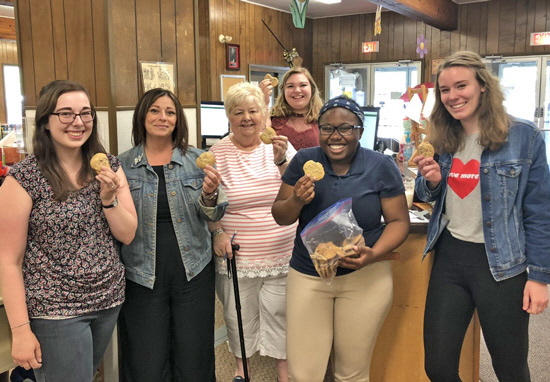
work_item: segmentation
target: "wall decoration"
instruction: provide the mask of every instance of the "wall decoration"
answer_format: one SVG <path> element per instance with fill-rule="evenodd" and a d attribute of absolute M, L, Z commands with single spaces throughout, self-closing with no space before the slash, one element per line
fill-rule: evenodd
<path fill-rule="evenodd" d="M 374 36 L 380 35 L 382 31 L 381 26 L 381 14 L 382 6 L 378 4 L 375 17 L 374 30 Z"/>
<path fill-rule="evenodd" d="M 420 58 L 424 58 L 424 56 L 428 53 L 427 44 L 428 42 L 422 33 L 417 39 L 417 44 L 416 53 L 420 55 Z"/>
<path fill-rule="evenodd" d="M 240 70 L 241 66 L 240 65 L 240 46 L 237 44 L 226 44 L 226 69 L 231 70 Z"/>
<path fill-rule="evenodd" d="M 306 20 L 306 13 L 309 0 L 290 0 L 290 10 L 292 15 L 294 26 L 297 28 L 304 28 Z"/>
<path fill-rule="evenodd" d="M 443 58 L 436 58 L 431 60 L 431 74 L 433 75 L 437 74 L 438 69 L 440 65 L 444 62 L 445 59 Z"/>
<path fill-rule="evenodd" d="M 140 62 L 142 83 L 143 87 L 143 93 L 154 88 L 163 88 L 175 93 L 175 85 L 174 64 L 166 62 Z"/>
<path fill-rule="evenodd" d="M 262 18 L 262 22 L 283 49 L 283 56 L 284 60 L 288 63 L 290 67 L 296 66 L 297 67 L 302 66 L 303 60 L 299 55 L 299 54 L 294 46 L 289 52 L 280 40 L 266 23 Z"/>

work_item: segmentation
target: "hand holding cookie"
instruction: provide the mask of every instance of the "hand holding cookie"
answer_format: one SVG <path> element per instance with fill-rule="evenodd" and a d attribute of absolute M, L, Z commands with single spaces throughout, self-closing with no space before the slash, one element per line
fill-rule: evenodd
<path fill-rule="evenodd" d="M 273 87 L 277 87 L 279 83 L 279 81 L 276 77 L 272 76 L 270 75 L 272 74 L 267 73 L 264 77 L 265 80 L 270 80 Z"/>
<path fill-rule="evenodd" d="M 91 158 L 90 163 L 90 165 L 96 172 L 98 174 L 102 171 L 102 167 L 109 167 L 110 169 L 110 166 L 108 158 L 106 154 L 99 152 L 101 153 L 97 153 Z"/>
<path fill-rule="evenodd" d="M 434 156 L 435 152 L 434 148 L 428 141 L 424 141 L 417 146 L 417 151 L 418 155 L 421 155 L 425 157 L 423 158 L 429 158 Z"/>
<path fill-rule="evenodd" d="M 277 135 L 275 130 L 271 127 L 269 126 L 268 125 L 260 135 L 260 139 L 261 139 L 263 143 L 268 144 L 272 144 L 273 142 L 273 137 L 275 137 Z"/>
<path fill-rule="evenodd" d="M 315 182 L 320 180 L 324 178 L 325 174 L 324 168 L 323 167 L 321 163 L 313 161 L 314 160 L 309 160 L 303 165 L 304 174 L 308 176 Z"/>
<path fill-rule="evenodd" d="M 90 161 L 90 165 L 96 172 L 96 178 L 100 183 L 101 195 L 100 195 L 103 200 L 104 196 L 107 200 L 112 197 L 112 193 L 116 192 L 116 191 L 120 185 L 120 180 L 116 173 L 111 169 L 110 165 L 109 160 L 106 154 L 101 152 L 95 154 Z M 107 170 L 103 171 L 104 167 Z M 107 190 L 106 192 L 103 190 Z"/>
<path fill-rule="evenodd" d="M 203 152 L 198 156 L 196 160 L 196 164 L 199 168 L 203 170 L 205 169 L 207 165 L 214 166 L 215 162 L 215 155 L 210 152 Z"/>

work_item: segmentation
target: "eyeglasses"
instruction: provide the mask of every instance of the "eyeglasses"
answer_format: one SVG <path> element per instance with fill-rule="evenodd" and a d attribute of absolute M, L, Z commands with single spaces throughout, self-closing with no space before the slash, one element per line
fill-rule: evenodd
<path fill-rule="evenodd" d="M 94 120 L 95 118 L 95 111 L 90 110 L 88 111 L 84 111 L 80 113 L 67 112 L 51 113 L 49 114 L 53 115 L 57 115 L 61 123 L 73 123 L 77 116 L 79 116 L 82 122 L 90 122 Z"/>
<path fill-rule="evenodd" d="M 344 124 L 337 126 L 330 125 L 326 124 L 328 125 L 323 125 L 319 126 L 320 134 L 323 135 L 327 135 L 329 136 L 333 134 L 336 129 L 340 135 L 344 136 L 348 136 L 352 135 L 354 129 L 358 128 L 362 128 L 362 126 L 358 125 Z"/>

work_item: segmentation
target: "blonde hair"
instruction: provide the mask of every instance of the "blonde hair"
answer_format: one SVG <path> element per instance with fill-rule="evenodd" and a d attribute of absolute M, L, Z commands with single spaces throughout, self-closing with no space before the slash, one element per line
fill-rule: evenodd
<path fill-rule="evenodd" d="M 265 117 L 266 111 L 266 106 L 263 92 L 258 86 L 248 82 L 242 82 L 231 86 L 224 97 L 224 101 L 225 111 L 228 118 L 230 117 L 232 111 L 236 108 L 247 102 L 252 101 L 259 108 L 259 112 Z"/>
<path fill-rule="evenodd" d="M 284 95 L 284 90 L 289 77 L 295 74 L 304 74 L 309 82 L 312 90 L 307 112 L 304 115 L 306 123 L 317 121 L 319 112 L 323 105 L 323 101 L 320 96 L 320 92 L 310 72 L 305 67 L 294 67 L 285 73 L 282 80 L 279 85 L 279 94 L 271 111 L 271 116 L 276 117 L 287 117 L 293 115 L 294 111 L 287 101 Z"/>
<path fill-rule="evenodd" d="M 498 79 L 488 71 L 480 56 L 474 52 L 464 51 L 459 51 L 446 58 L 437 71 L 435 86 L 435 93 L 436 101 L 430 117 L 431 130 L 429 139 L 437 153 L 447 152 L 454 153 L 462 147 L 465 133 L 459 120 L 454 119 L 442 103 L 438 80 L 442 71 L 451 67 L 459 66 L 472 70 L 477 81 L 485 91 L 481 92 L 477 112 L 479 116 L 480 131 L 478 141 L 480 145 L 493 151 L 498 149 L 506 142 L 510 120 L 503 105 L 504 95 Z"/>

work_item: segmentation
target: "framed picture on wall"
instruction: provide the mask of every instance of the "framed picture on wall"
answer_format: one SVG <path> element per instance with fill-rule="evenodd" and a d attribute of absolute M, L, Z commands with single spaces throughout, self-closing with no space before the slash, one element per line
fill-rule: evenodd
<path fill-rule="evenodd" d="M 169 90 L 173 92 L 175 91 L 175 76 L 174 63 L 164 62 L 147 62 L 144 61 L 140 62 L 141 76 L 143 88 L 143 93 L 154 88 L 161 88 Z"/>
<path fill-rule="evenodd" d="M 237 44 L 231 44 L 227 43 L 226 46 L 226 69 L 231 70 L 240 70 L 240 46 Z"/>

